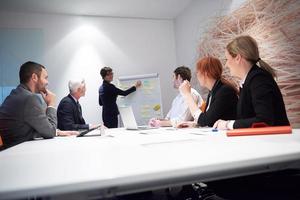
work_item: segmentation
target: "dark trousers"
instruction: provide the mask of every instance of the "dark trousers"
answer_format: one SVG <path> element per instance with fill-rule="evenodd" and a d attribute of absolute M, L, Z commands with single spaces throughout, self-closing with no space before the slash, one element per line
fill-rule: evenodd
<path fill-rule="evenodd" d="M 102 116 L 104 125 L 108 128 L 117 128 L 118 126 L 118 115 L 113 115 L 110 113 L 103 113 Z"/>
<path fill-rule="evenodd" d="M 300 170 L 294 169 L 296 170 L 286 170 L 255 175 L 236 178 L 222 180 L 218 181 L 206 182 L 209 188 L 213 190 L 216 194 L 226 199 L 233 200 L 296 200 L 300 200 L 300 192 L 299 188 L 300 182 Z"/>

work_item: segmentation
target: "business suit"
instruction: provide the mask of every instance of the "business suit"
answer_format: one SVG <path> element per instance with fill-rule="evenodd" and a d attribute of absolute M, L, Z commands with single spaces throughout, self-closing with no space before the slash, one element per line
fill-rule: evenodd
<path fill-rule="evenodd" d="M 274 126 L 289 125 L 283 100 L 280 90 L 277 85 L 271 74 L 255 65 L 254 64 L 248 73 L 240 91 L 240 95 L 237 106 L 237 118 L 232 126 L 235 128 L 244 128 L 251 127 L 253 123 L 262 122 Z M 269 173 L 248 176 L 240 178 L 234 178 L 226 180 L 215 181 L 207 183 L 209 187 L 226 199 L 297 199 L 291 197 L 296 196 L 299 198 L 299 190 L 293 185 L 300 182 L 299 170 L 292 171 L 288 169 L 284 171 L 277 171 Z"/>
<path fill-rule="evenodd" d="M 136 91 L 136 87 L 134 86 L 124 91 L 116 87 L 112 84 L 107 81 L 104 80 L 103 83 L 99 89 L 99 105 L 104 107 L 103 108 L 102 113 L 102 118 L 105 126 L 109 128 L 117 128 L 118 126 L 118 118 L 117 118 L 119 113 L 118 108 L 116 102 L 118 94 L 119 95 L 126 96 L 131 93 L 135 91 Z"/>
<path fill-rule="evenodd" d="M 57 111 L 58 125 L 58 129 L 63 130 L 74 130 L 85 129 L 89 129 L 89 125 L 85 123 L 85 121 L 83 117 L 82 118 L 82 113 L 80 104 L 76 102 L 74 98 L 69 94 L 69 95 L 63 98 L 60 102 Z"/>
<path fill-rule="evenodd" d="M 237 119 L 234 124 L 233 128 L 238 128 L 251 127 L 253 123 L 263 122 L 270 126 L 274 126 L 289 125 L 289 124 L 282 95 L 279 88 L 277 84 L 273 78 L 269 73 L 255 65 L 250 69 L 247 75 L 244 83 L 241 89 L 237 109 Z"/>
<path fill-rule="evenodd" d="M 237 94 L 233 88 L 227 85 L 222 83 L 221 80 L 217 80 L 214 85 L 212 89 L 209 93 L 206 103 L 205 112 L 201 113 L 198 119 L 198 125 L 203 126 L 207 126 L 212 127 L 217 120 L 220 119 L 228 120 L 231 119 L 235 119 L 236 115 L 236 109 L 238 98 Z M 208 107 L 209 104 L 209 109 Z"/>
<path fill-rule="evenodd" d="M 35 94 L 30 91 L 26 85 L 20 84 L 16 89 L 12 90 L 10 94 L 3 103 L 0 108 L 0 132 L 4 145 L 1 147 L 4 149 L 18 144 L 27 141 L 31 140 L 35 137 L 52 138 L 56 135 L 56 128 L 57 122 L 56 113 L 56 109 L 52 107 L 44 108 L 42 104 L 41 99 Z"/>

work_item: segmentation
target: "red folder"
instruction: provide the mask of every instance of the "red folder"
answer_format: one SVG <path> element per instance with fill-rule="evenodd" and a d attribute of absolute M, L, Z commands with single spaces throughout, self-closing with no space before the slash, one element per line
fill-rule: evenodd
<path fill-rule="evenodd" d="M 259 135 L 276 134 L 288 134 L 292 133 L 292 129 L 291 126 L 271 126 L 269 127 L 249 128 L 245 128 L 235 129 L 227 131 L 227 136 L 242 136 Z"/>

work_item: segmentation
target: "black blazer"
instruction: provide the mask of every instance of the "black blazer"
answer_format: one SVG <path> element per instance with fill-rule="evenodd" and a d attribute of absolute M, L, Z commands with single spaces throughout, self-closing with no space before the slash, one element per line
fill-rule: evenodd
<path fill-rule="evenodd" d="M 116 101 L 118 95 L 126 96 L 131 93 L 135 91 L 136 91 L 136 87 L 134 86 L 124 91 L 116 87 L 112 84 L 104 80 L 103 83 L 99 89 L 99 105 L 102 106 L 103 106 L 103 115 L 118 115 L 119 113 Z"/>
<path fill-rule="evenodd" d="M 272 126 L 289 125 L 289 124 L 282 95 L 278 86 L 271 74 L 255 65 L 254 65 L 249 72 L 246 78 L 242 88 L 240 92 L 240 97 L 238 102 L 237 113 L 237 119 L 234 124 L 234 128 L 238 128 L 251 127 L 253 123 L 262 122 Z"/>
<path fill-rule="evenodd" d="M 58 129 L 63 130 L 71 130 L 88 129 L 89 125 L 84 123 L 86 122 L 85 121 L 80 111 L 76 102 L 70 94 L 69 95 L 63 98 L 60 102 L 57 110 L 58 128 Z"/>
<path fill-rule="evenodd" d="M 217 80 L 214 85 L 208 96 L 206 105 L 205 112 L 201 113 L 198 119 L 198 125 L 203 126 L 207 126 L 212 127 L 217 120 L 220 119 L 228 120 L 237 118 L 236 117 L 236 109 L 237 105 L 238 97 L 234 88 L 222 83 L 221 80 Z M 210 105 L 208 111 L 207 108 L 210 101 Z"/>

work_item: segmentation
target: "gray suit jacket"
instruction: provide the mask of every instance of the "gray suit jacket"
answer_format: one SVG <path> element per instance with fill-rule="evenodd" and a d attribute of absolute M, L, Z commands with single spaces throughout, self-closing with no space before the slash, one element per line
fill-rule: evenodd
<path fill-rule="evenodd" d="M 42 103 L 41 99 L 37 95 L 32 93 L 24 84 L 20 84 L 16 89 L 12 90 L 10 94 L 3 103 L 0 108 L 0 134 L 3 140 L 3 144 L 2 149 L 4 149 L 32 139 L 35 137 L 52 138 L 56 135 L 56 128 L 57 124 L 56 109 L 51 107 L 45 108 Z"/>

